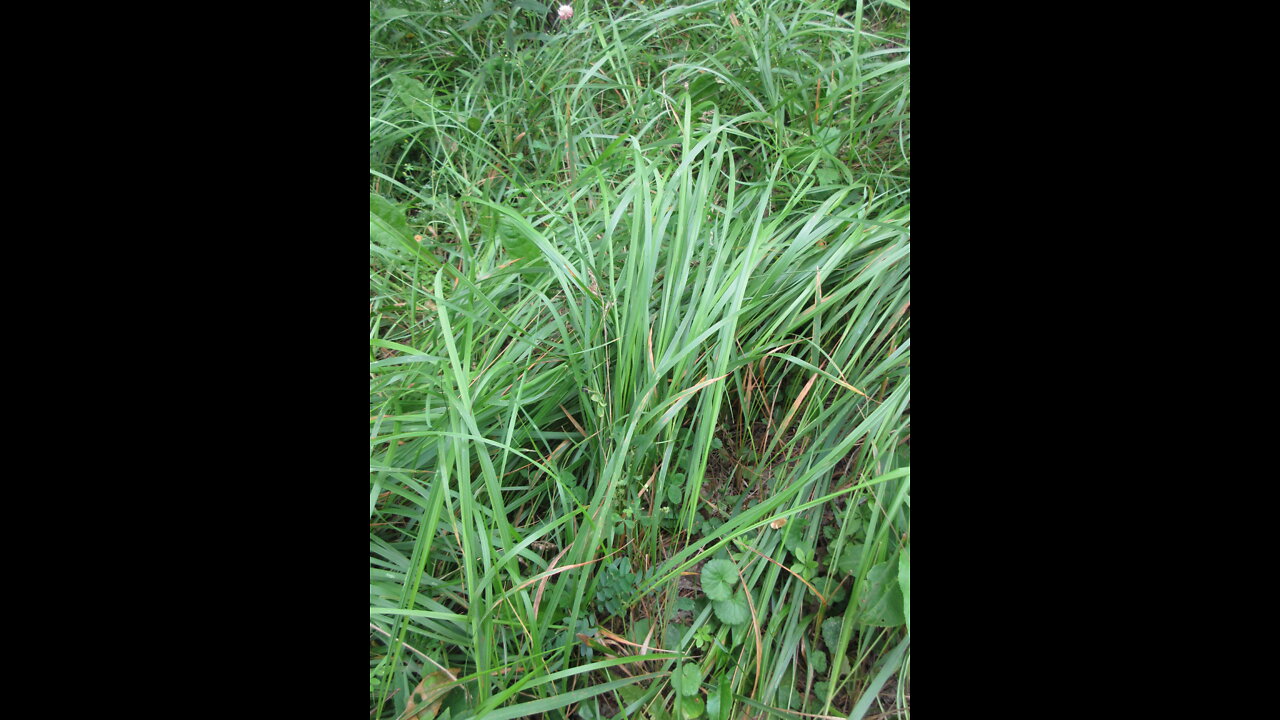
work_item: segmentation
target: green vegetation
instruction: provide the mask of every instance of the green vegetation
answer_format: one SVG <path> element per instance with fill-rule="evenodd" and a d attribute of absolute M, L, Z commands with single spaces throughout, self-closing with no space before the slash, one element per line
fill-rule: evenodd
<path fill-rule="evenodd" d="M 575 0 L 573 18 L 553 27 L 547 5 L 531 0 L 370 0 L 370 718 L 682 718 L 909 717 L 910 671 L 910 16 L 906 1 L 710 0 L 685 4 L 630 0 Z"/>

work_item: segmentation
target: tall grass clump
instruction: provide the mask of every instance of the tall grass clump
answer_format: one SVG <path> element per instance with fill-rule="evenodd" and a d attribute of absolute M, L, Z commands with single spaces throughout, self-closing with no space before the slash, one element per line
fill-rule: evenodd
<path fill-rule="evenodd" d="M 370 718 L 577 718 L 910 717 L 910 9 L 900 0 L 655 2 L 575 0 L 570 20 L 550 22 L 556 6 L 528 0 L 371 0 L 370 34 Z"/>

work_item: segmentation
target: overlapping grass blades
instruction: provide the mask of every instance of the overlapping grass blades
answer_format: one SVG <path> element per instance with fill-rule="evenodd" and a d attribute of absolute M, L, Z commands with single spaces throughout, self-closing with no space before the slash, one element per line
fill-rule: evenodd
<path fill-rule="evenodd" d="M 909 633 L 860 603 L 909 543 L 910 271 L 908 12 L 898 3 L 575 2 L 574 21 L 549 33 L 538 2 L 371 1 L 370 487 L 371 717 L 398 718 L 425 677 L 451 688 L 431 713 L 453 717 L 679 716 L 682 706 L 670 677 L 679 662 L 698 664 L 704 687 L 690 697 L 715 700 L 719 712 L 848 714 L 894 702 L 908 709 Z M 678 602 L 700 594 L 681 579 L 712 557 L 735 558 L 753 611 L 746 631 L 719 623 L 710 608 Z M 605 565 L 620 556 L 640 571 L 623 613 L 610 616 L 593 602 Z M 807 578 L 797 571 L 796 546 L 818 555 L 823 573 Z M 858 552 L 846 575 L 830 569 Z"/>

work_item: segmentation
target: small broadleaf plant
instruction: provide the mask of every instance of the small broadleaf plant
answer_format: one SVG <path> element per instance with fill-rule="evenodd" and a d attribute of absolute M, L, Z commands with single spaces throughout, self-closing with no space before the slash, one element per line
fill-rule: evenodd
<path fill-rule="evenodd" d="M 732 561 L 721 559 L 717 559 L 707 562 L 703 567 L 701 573 L 701 583 L 704 594 L 713 601 L 724 601 L 730 598 L 739 579 L 737 567 Z"/>

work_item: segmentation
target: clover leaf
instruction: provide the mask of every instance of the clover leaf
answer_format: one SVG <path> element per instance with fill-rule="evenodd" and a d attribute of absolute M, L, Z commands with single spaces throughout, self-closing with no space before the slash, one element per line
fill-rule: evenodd
<path fill-rule="evenodd" d="M 704 647 L 711 642 L 713 638 L 709 626 L 706 624 L 702 624 L 699 628 L 694 637 L 694 644 L 700 649 Z"/>

